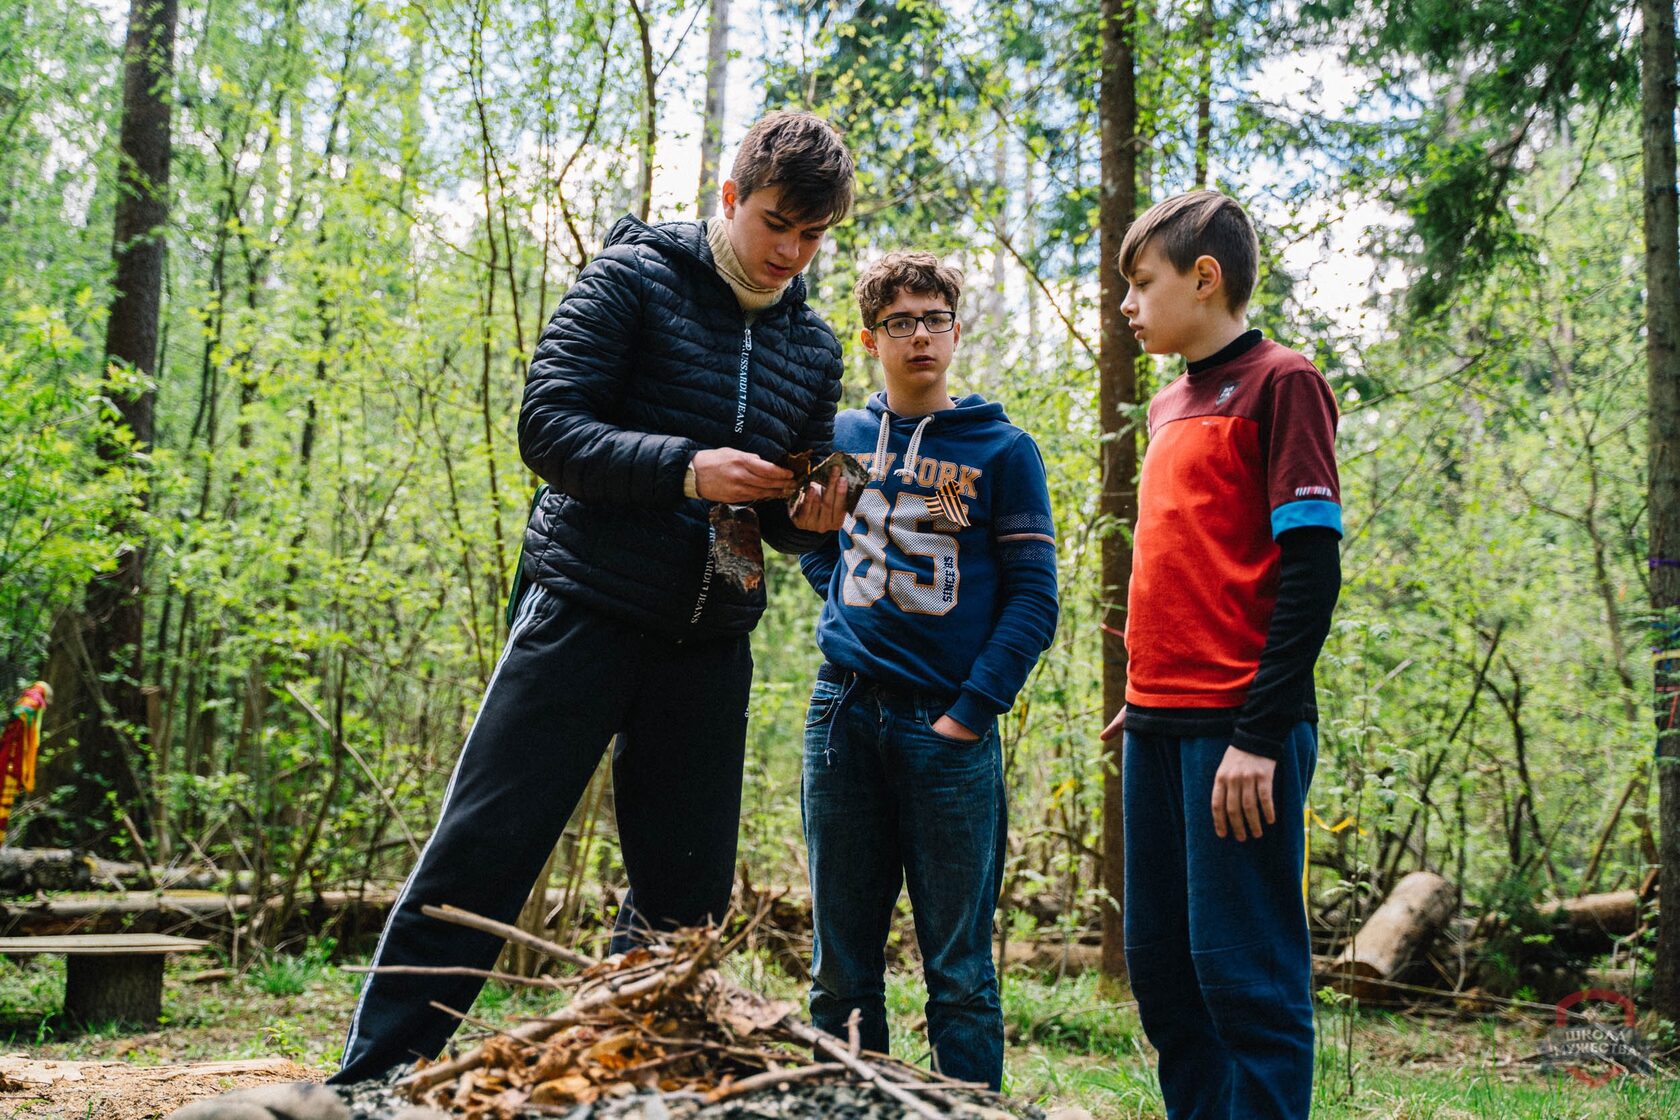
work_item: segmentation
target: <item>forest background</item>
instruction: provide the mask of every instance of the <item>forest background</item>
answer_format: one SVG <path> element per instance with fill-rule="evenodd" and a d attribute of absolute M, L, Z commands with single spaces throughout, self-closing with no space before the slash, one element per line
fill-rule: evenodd
<path fill-rule="evenodd" d="M 1048 926 L 1073 939 L 1103 925 L 1106 754 L 1096 735 L 1112 711 L 1116 629 L 1141 403 L 1179 367 L 1126 352 L 1104 311 L 1106 219 L 1199 184 L 1228 190 L 1259 218 L 1265 258 L 1251 319 L 1319 363 L 1340 400 L 1345 588 L 1319 670 L 1321 760 L 1312 791 L 1315 824 L 1309 894 L 1321 919 L 1351 921 L 1408 871 L 1428 867 L 1459 886 L 1468 912 L 1509 918 L 1515 933 L 1478 983 L 1518 998 L 1548 995 L 1525 920 L 1543 900 L 1645 884 L 1658 862 L 1651 697 L 1646 345 L 1638 4 L 1595 0 L 1152 0 L 1098 4 L 636 0 L 147 0 L 133 9 L 174 32 L 155 93 L 171 132 L 157 220 L 130 227 L 117 249 L 162 246 L 153 360 L 115 363 L 113 226 L 134 184 L 119 153 L 128 9 L 112 0 L 30 0 L 0 14 L 0 683 L 54 682 L 37 790 L 18 804 L 10 844 L 83 846 L 161 864 L 201 859 L 283 883 L 285 896 L 403 875 L 435 817 L 448 774 L 506 633 L 503 609 L 534 480 L 518 459 L 513 429 L 530 349 L 548 314 L 619 214 L 688 219 L 714 205 L 717 164 L 764 108 L 808 106 L 841 127 L 859 158 L 859 202 L 807 271 L 814 303 L 847 343 L 846 405 L 858 406 L 879 380 L 859 348 L 851 284 L 861 264 L 891 247 L 931 248 L 967 273 L 954 386 L 998 399 L 1044 450 L 1059 529 L 1061 630 L 1002 727 L 1012 826 L 1004 923 L 1020 937 Z M 770 557 L 770 608 L 759 628 L 740 857 L 755 884 L 803 882 L 797 791 L 801 719 L 816 664 L 814 598 L 788 558 Z M 574 901 L 621 882 L 604 773 L 570 824 L 550 876 Z M 1654 951 L 1649 936 L 1623 947 L 1637 987 Z"/>

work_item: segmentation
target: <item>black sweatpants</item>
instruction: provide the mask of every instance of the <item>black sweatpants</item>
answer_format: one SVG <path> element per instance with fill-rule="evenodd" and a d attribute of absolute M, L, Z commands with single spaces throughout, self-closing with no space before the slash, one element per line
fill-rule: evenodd
<path fill-rule="evenodd" d="M 424 917 L 420 906 L 449 904 L 504 922 L 513 923 L 614 733 L 621 735 L 612 761 L 619 837 L 630 886 L 614 943 L 622 948 L 632 920 L 659 929 L 723 918 L 732 889 L 752 662 L 747 636 L 687 642 L 651 634 L 533 585 L 519 605 L 507 643 L 447 787 L 440 817 L 387 922 L 371 964 L 492 968 L 502 943 L 498 937 Z M 380 1077 L 396 1065 L 439 1054 L 458 1022 L 428 1005 L 432 1000 L 465 1013 L 483 984 L 473 977 L 373 973 L 365 984 L 350 1026 L 341 1070 L 330 1081 L 341 1085 Z"/>

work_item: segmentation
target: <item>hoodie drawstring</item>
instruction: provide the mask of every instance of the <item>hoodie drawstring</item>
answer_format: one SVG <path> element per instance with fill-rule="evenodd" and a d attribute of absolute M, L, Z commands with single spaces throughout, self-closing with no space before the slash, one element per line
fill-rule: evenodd
<path fill-rule="evenodd" d="M 878 435 L 877 443 L 871 464 L 870 481 L 884 481 L 886 472 L 885 467 L 885 454 L 889 442 L 891 414 L 883 409 Z"/>
<path fill-rule="evenodd" d="M 920 445 L 925 430 L 937 413 L 929 413 L 922 418 L 910 437 L 903 466 L 893 473 L 905 484 L 914 484 Z M 883 410 L 870 474 L 871 481 L 884 481 L 886 477 L 886 453 L 890 437 L 890 426 L 893 416 L 889 411 Z"/>
<path fill-rule="evenodd" d="M 916 469 L 920 444 L 925 430 L 936 414 L 931 413 L 924 416 L 913 432 L 907 448 L 905 465 L 896 472 L 901 482 L 908 484 L 914 483 L 916 478 Z"/>

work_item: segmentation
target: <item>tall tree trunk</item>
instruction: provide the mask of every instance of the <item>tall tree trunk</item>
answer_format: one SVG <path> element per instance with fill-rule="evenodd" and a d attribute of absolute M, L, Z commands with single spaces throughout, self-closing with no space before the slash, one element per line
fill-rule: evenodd
<path fill-rule="evenodd" d="M 1680 724 L 1671 705 L 1680 701 L 1680 543 L 1680 233 L 1678 229 L 1675 144 L 1676 70 L 1674 0 L 1642 0 L 1642 112 L 1647 311 L 1647 353 L 1649 400 L 1649 520 L 1652 606 L 1658 617 L 1656 688 L 1659 699 L 1657 753 L 1659 795 L 1660 863 L 1665 904 L 1661 909 L 1652 993 L 1653 1007 L 1664 1017 L 1680 1021 L 1680 873 Z"/>
<path fill-rule="evenodd" d="M 1196 93 L 1196 119 L 1194 141 L 1194 187 L 1206 188 L 1208 184 L 1209 156 L 1211 145 L 1211 97 L 1213 77 L 1214 19 L 1213 0 L 1204 0 L 1198 16 L 1198 32 L 1200 62 L 1198 67 Z"/>
<path fill-rule="evenodd" d="M 178 0 L 132 0 L 125 48 L 124 85 L 113 245 L 115 273 L 105 350 L 108 363 L 122 371 L 107 388 L 134 443 L 102 443 L 99 454 L 107 463 L 134 465 L 153 439 L 156 373 L 171 151 L 169 94 Z M 108 793 L 144 834 L 149 815 L 144 736 L 148 716 L 143 692 L 144 548 L 133 520 L 126 517 L 112 529 L 121 543 L 116 569 L 89 582 L 83 616 L 71 623 L 70 648 L 80 670 L 66 728 L 77 740 L 73 796 L 67 807 L 67 827 L 77 839 L 96 843 L 113 829 Z"/>
<path fill-rule="evenodd" d="M 1136 441 L 1129 406 L 1136 404 L 1136 364 L 1139 351 L 1121 310 L 1126 285 L 1117 271 L 1120 246 L 1127 228 L 1136 217 L 1137 111 L 1135 80 L 1136 0 L 1102 0 L 1100 100 L 1101 146 L 1101 190 L 1099 206 L 1100 350 L 1101 512 L 1107 522 L 1101 549 L 1101 594 L 1104 714 L 1111 715 L 1123 706 L 1126 677 L 1126 655 L 1123 638 L 1132 555 L 1129 534 L 1136 518 Z M 1121 752 L 1117 744 L 1105 771 L 1102 838 L 1103 884 L 1112 901 L 1103 907 L 1101 968 L 1104 976 L 1120 980 L 1126 976 L 1121 908 L 1124 883 L 1124 859 Z"/>
<path fill-rule="evenodd" d="M 725 114 L 725 84 L 727 79 L 730 0 L 711 0 L 706 71 L 707 79 L 697 201 L 698 218 L 704 222 L 716 213 L 720 185 L 719 165 Z"/>
<path fill-rule="evenodd" d="M 657 76 L 649 19 L 641 3 L 636 0 L 630 0 L 630 6 L 637 25 L 641 56 L 643 84 L 642 127 L 639 145 L 639 168 L 636 216 L 644 222 L 649 219 L 655 158 L 657 98 Z"/>

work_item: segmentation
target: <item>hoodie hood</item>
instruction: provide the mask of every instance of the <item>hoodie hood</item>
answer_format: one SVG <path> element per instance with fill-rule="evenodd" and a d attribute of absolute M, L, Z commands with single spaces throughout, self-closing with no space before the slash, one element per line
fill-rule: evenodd
<path fill-rule="evenodd" d="M 972 393 L 953 399 L 953 408 L 914 417 L 902 417 L 887 408 L 885 391 L 877 391 L 871 395 L 865 406 L 868 413 L 877 420 L 890 414 L 893 423 L 916 425 L 926 422 L 942 427 L 979 422 L 1008 422 L 1008 418 L 1001 403 L 987 401 L 981 394 Z"/>
<path fill-rule="evenodd" d="M 887 472 L 887 450 L 890 443 L 893 424 L 914 425 L 901 466 L 894 473 L 907 483 L 915 482 L 919 455 L 924 435 L 938 421 L 942 433 L 957 430 L 971 430 L 971 425 L 998 422 L 1008 423 L 1002 405 L 986 401 L 980 394 L 969 394 L 961 398 L 953 398 L 953 407 L 913 417 L 900 417 L 887 408 L 885 392 L 877 392 L 871 396 L 866 405 L 868 415 L 878 421 L 878 431 L 870 478 L 876 481 L 884 480 Z"/>
<path fill-rule="evenodd" d="M 649 224 L 627 213 L 615 223 L 609 232 L 603 246 L 632 245 L 647 247 L 684 266 L 701 270 L 715 279 L 720 286 L 728 289 L 727 283 L 717 270 L 711 249 L 707 241 L 705 223 L 691 221 L 677 221 Z M 793 277 L 781 299 L 773 306 L 778 307 L 805 302 L 807 288 L 802 273 Z"/>

